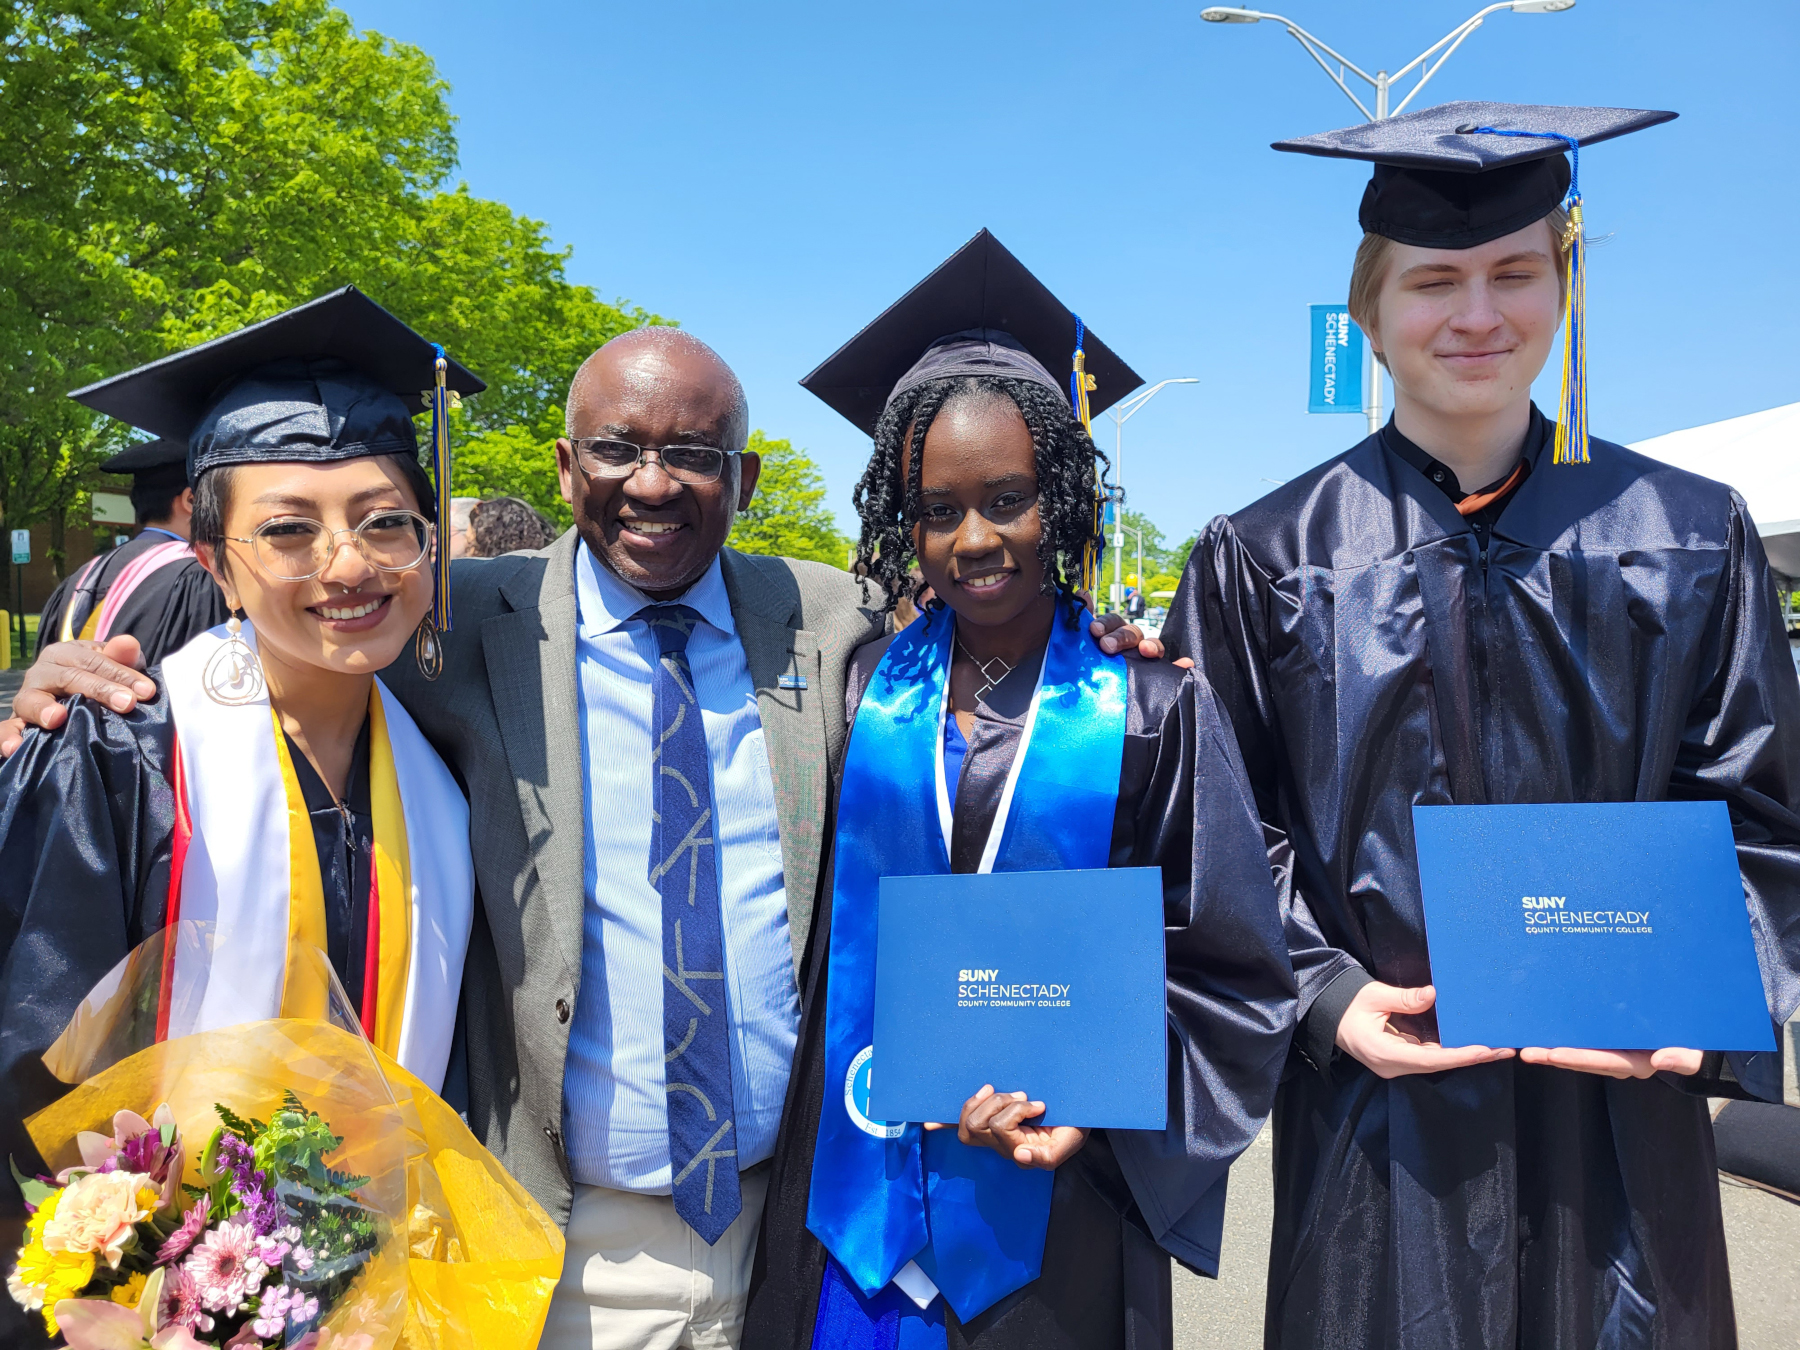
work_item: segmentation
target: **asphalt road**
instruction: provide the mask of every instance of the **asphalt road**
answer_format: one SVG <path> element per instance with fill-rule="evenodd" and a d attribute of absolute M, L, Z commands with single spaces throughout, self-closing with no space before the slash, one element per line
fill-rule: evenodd
<path fill-rule="evenodd" d="M 1232 1170 L 1219 1280 L 1205 1280 L 1177 1267 L 1174 1285 L 1175 1343 L 1177 1350 L 1260 1350 L 1262 1333 L 1264 1288 L 1272 1206 L 1270 1134 L 1266 1129 Z M 1793 1350 L 1800 1345 L 1800 1206 L 1762 1191 L 1727 1182 L 1720 1188 L 1742 1350 Z"/>

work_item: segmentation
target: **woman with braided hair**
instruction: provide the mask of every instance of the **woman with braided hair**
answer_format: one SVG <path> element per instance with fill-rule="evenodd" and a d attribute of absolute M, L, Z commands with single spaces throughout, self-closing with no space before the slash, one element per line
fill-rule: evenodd
<path fill-rule="evenodd" d="M 1173 666 L 1105 656 L 1082 621 L 1081 563 L 1097 545 L 1095 447 L 1048 362 L 1067 362 L 1079 322 L 985 231 L 805 382 L 874 436 L 874 453 L 854 498 L 862 519 L 860 562 L 895 601 L 930 589 L 917 620 L 853 657 L 845 713 L 853 726 L 838 779 L 837 834 L 816 907 L 797 1057 L 775 1156 L 743 1343 L 750 1350 L 826 1347 L 1096 1350 L 1171 1343 L 1171 1256 L 1207 1275 L 1216 1274 L 1227 1167 L 1262 1125 L 1287 1049 L 1295 991 L 1269 871 L 1242 768 L 1203 679 Z M 972 1083 L 958 1121 L 919 1125 L 869 1119 L 870 982 L 876 885 L 882 876 L 1108 867 L 1160 869 L 1166 942 L 1168 1122 L 1162 1131 L 1045 1127 L 1028 1083 Z M 1084 344 L 1100 407 L 1139 381 L 1091 335 Z"/>

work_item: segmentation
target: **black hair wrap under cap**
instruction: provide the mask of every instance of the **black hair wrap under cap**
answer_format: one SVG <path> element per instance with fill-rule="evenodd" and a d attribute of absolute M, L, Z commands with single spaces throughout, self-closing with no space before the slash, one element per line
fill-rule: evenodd
<path fill-rule="evenodd" d="M 1011 335 L 998 329 L 976 328 L 952 334 L 935 341 L 918 361 L 901 377 L 886 400 L 886 407 L 906 393 L 930 381 L 972 376 L 996 376 L 1023 379 L 1054 391 L 1066 406 L 1069 397 L 1067 388 L 1060 382 Z"/>
<path fill-rule="evenodd" d="M 417 439 L 406 401 L 342 360 L 289 358 L 258 367 L 225 388 L 193 432 L 189 445 L 188 470 L 190 482 L 209 469 L 253 462 L 325 463 L 372 455 L 395 454 L 417 458 Z"/>

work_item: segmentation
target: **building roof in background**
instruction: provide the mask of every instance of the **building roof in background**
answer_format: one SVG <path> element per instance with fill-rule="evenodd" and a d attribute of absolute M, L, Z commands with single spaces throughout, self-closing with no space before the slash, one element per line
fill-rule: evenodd
<path fill-rule="evenodd" d="M 1632 444 L 1631 449 L 1675 467 L 1729 484 L 1743 496 L 1775 569 L 1789 578 L 1800 577 L 1800 401 L 1730 419 L 1669 433 Z"/>

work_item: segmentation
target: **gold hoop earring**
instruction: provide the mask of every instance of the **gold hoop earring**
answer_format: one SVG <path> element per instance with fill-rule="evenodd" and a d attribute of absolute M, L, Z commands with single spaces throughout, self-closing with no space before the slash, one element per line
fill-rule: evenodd
<path fill-rule="evenodd" d="M 264 675 L 256 652 L 242 637 L 242 623 L 234 612 L 227 622 L 228 640 L 208 661 L 203 674 L 203 686 L 208 697 L 223 706 L 241 706 L 262 699 L 265 691 Z"/>
<path fill-rule="evenodd" d="M 421 674 L 427 681 L 434 681 L 441 675 L 443 667 L 443 656 L 442 639 L 428 614 L 420 623 L 415 640 L 415 658 Z"/>

